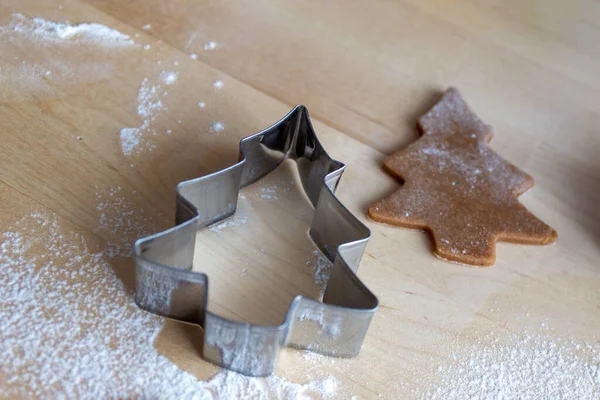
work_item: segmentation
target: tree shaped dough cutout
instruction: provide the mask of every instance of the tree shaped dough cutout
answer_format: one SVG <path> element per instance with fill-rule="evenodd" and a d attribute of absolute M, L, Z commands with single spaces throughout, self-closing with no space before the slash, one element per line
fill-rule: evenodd
<path fill-rule="evenodd" d="M 557 240 L 557 233 L 527 210 L 518 200 L 518 196 L 533 186 L 533 178 L 505 160 L 493 151 L 487 144 L 492 139 L 492 128 L 481 121 L 468 106 L 457 89 L 450 87 L 435 106 L 418 120 L 418 128 L 422 137 L 407 147 L 389 156 L 384 161 L 384 168 L 392 175 L 404 181 L 404 185 L 393 194 L 374 203 L 368 210 L 368 217 L 375 221 L 403 227 L 422 229 L 430 233 L 434 243 L 434 253 L 441 258 L 466 264 L 486 266 L 495 263 L 495 242 L 500 241 L 528 244 L 547 244 Z"/>

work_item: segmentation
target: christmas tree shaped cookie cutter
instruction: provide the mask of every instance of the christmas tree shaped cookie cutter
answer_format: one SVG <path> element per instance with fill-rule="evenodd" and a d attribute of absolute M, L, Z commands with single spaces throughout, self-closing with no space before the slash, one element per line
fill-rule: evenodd
<path fill-rule="evenodd" d="M 299 105 L 277 123 L 261 132 L 240 140 L 239 162 L 221 171 L 192 180 L 181 182 L 176 189 L 176 226 L 160 233 L 138 240 L 133 247 L 136 270 L 136 290 L 135 301 L 140 308 L 159 315 L 202 326 L 204 330 L 202 358 L 217 365 L 249 376 L 266 376 L 272 374 L 279 350 L 286 346 L 313 351 L 325 355 L 349 358 L 358 354 L 373 316 L 378 307 L 378 300 L 355 274 L 370 236 L 370 231 L 333 195 L 345 168 L 344 164 L 329 157 L 318 140 L 305 107 Z M 235 214 L 239 190 L 272 172 L 285 159 L 295 159 L 303 188 L 315 210 L 309 234 L 316 245 L 333 264 L 322 302 L 299 295 L 291 303 L 283 323 L 278 326 L 257 325 L 230 320 L 208 311 L 208 276 L 202 272 L 192 271 L 196 232 L 201 229 Z"/>

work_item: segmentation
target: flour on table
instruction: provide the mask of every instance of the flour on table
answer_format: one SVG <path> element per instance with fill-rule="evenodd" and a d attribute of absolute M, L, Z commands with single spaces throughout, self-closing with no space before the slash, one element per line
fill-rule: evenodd
<path fill-rule="evenodd" d="M 142 124 L 137 127 L 132 127 L 122 128 L 120 132 L 120 140 L 122 153 L 127 156 L 138 154 L 144 151 L 153 151 L 156 146 L 149 138 L 151 136 L 156 136 L 157 132 L 153 125 L 153 123 L 160 114 L 167 109 L 163 101 L 168 94 L 164 89 L 164 85 L 172 85 L 177 81 L 178 73 L 171 71 L 162 71 L 157 81 L 153 83 L 148 78 L 144 78 L 138 91 L 137 102 L 137 113 L 139 117 L 143 118 Z"/>
<path fill-rule="evenodd" d="M 0 101 L 15 101 L 22 96 L 48 94 L 57 96 L 61 93 L 54 89 L 56 85 L 70 86 L 80 84 L 87 84 L 114 77 L 115 59 L 136 46 L 135 42 L 130 37 L 104 25 L 96 23 L 85 23 L 73 25 L 65 22 L 53 22 L 38 18 L 29 19 L 21 14 L 13 14 L 5 26 L 0 26 L 0 38 L 4 51 L 8 53 L 13 49 L 28 49 L 13 63 L 4 63 L 0 68 L 0 86 L 10 86 L 16 90 L 0 92 Z M 87 55 L 74 61 L 69 56 L 74 50 Z"/>
<path fill-rule="evenodd" d="M 148 124 L 144 124 L 138 128 L 125 128 L 121 129 L 120 134 L 121 148 L 124 155 L 129 155 L 140 146 L 140 143 L 142 139 L 142 131 L 148 127 Z"/>
<path fill-rule="evenodd" d="M 213 132 L 222 132 L 225 128 L 224 124 L 221 122 L 218 121 L 213 123 L 210 126 L 210 131 Z"/>
<path fill-rule="evenodd" d="M 318 378 L 306 384 L 300 384 L 292 383 L 278 376 L 271 376 L 263 379 L 257 378 L 251 378 L 229 371 L 223 371 L 207 382 L 207 390 L 211 395 L 203 398 L 211 400 L 215 398 L 222 399 L 276 399 L 306 399 L 319 398 L 326 399 L 331 398 L 339 392 L 339 382 L 336 378 L 331 376 Z"/>
<path fill-rule="evenodd" d="M 38 18 L 28 19 L 20 14 L 14 14 L 8 25 L 0 27 L 0 38 L 6 43 L 19 47 L 24 46 L 39 49 L 38 54 L 49 53 L 41 65 L 24 61 L 16 68 L 9 66 L 0 70 L 0 85 L 5 79 L 18 86 L 21 93 L 53 91 L 49 82 L 70 85 L 77 81 L 88 82 L 109 78 L 113 76 L 114 67 L 109 61 L 113 54 L 108 50 L 135 46 L 135 42 L 128 36 L 106 26 L 95 23 L 84 23 L 76 25 L 48 21 Z M 142 81 L 137 98 L 137 115 L 144 119 L 138 127 L 126 127 L 121 130 L 119 135 L 122 153 L 128 156 L 155 149 L 155 144 L 146 136 L 157 135 L 152 123 L 162 111 L 167 110 L 162 101 L 168 93 L 163 90 L 164 85 L 172 85 L 177 82 L 178 73 L 174 71 L 164 71 L 159 74 L 159 79 L 151 80 L 147 78 Z M 67 46 L 81 45 L 94 46 L 106 53 L 98 53 L 95 59 L 88 61 L 82 61 L 74 65 L 65 64 L 64 60 L 68 58 Z"/>
<path fill-rule="evenodd" d="M 224 82 L 221 80 L 215 80 L 213 83 L 213 87 L 217 89 L 220 89 L 224 87 Z"/>
<path fill-rule="evenodd" d="M 278 199 L 277 192 L 277 186 L 275 185 L 273 186 L 260 188 L 260 198 L 266 200 L 276 200 Z"/>
<path fill-rule="evenodd" d="M 136 44 L 130 37 L 104 25 L 96 23 L 82 23 L 74 25 L 67 22 L 63 23 L 59 23 L 45 20 L 41 18 L 37 18 L 29 19 L 21 14 L 13 14 L 8 25 L 1 28 L 0 33 L 12 32 L 14 34 L 26 35 L 39 40 L 56 44 L 71 44 L 76 43 L 91 44 L 105 46 L 132 46 Z"/>
<path fill-rule="evenodd" d="M 169 71 L 163 71 L 160 75 L 160 77 L 163 83 L 167 85 L 171 85 L 175 83 L 176 82 L 178 77 L 178 73 L 177 72 Z"/>
<path fill-rule="evenodd" d="M 249 218 L 245 215 L 242 216 L 237 214 L 237 213 L 225 220 L 214 224 L 209 226 L 209 230 L 212 232 L 220 232 L 227 228 L 238 227 L 246 224 Z"/>
<path fill-rule="evenodd" d="M 600 398 L 600 345 L 553 338 L 549 333 L 533 333 L 526 331 L 511 334 L 507 340 L 491 332 L 480 338 L 453 342 L 441 347 L 453 354 L 447 361 L 436 366 L 430 376 L 436 376 L 440 380 L 426 384 L 430 388 L 422 392 L 414 393 L 416 398 L 431 399 L 497 399 L 501 400 L 516 399 L 566 399 L 591 400 Z"/>
<path fill-rule="evenodd" d="M 135 241 L 142 237 L 156 233 L 167 227 L 159 223 L 154 216 L 148 216 L 143 209 L 136 207 L 131 200 L 123 195 L 121 187 L 115 187 L 105 192 L 96 194 L 96 198 L 99 202 L 96 208 L 99 214 L 98 226 L 95 231 L 104 230 L 109 232 L 113 238 L 108 240 L 105 252 L 109 258 L 119 257 L 130 257 L 132 248 Z M 104 237 L 108 235 L 101 235 Z"/>
<path fill-rule="evenodd" d="M 222 221 L 213 224 L 208 227 L 209 231 L 217 233 L 221 232 L 224 230 L 241 226 L 246 224 L 248 221 L 249 210 L 251 207 L 248 200 L 244 197 L 240 196 L 237 206 L 236 212 L 230 217 Z"/>
<path fill-rule="evenodd" d="M 85 399 L 118 398 L 236 399 L 240 398 L 267 399 L 286 399 L 329 398 L 340 391 L 335 377 L 319 377 L 305 384 L 297 384 L 276 376 L 265 378 L 251 378 L 223 369 L 207 382 L 199 381 L 192 375 L 179 369 L 152 346 L 163 326 L 164 319 L 138 309 L 131 294 L 114 272 L 108 253 L 91 251 L 84 237 L 63 227 L 55 216 L 48 212 L 33 212 L 0 235 L 0 332 L 0 357 L 8 362 L 0 363 L 0 375 L 9 378 L 0 388 L 0 397 L 52 397 Z M 116 224 L 116 230 L 129 229 L 129 214 Z M 116 188 L 108 193 L 108 197 L 118 197 L 120 190 Z"/>
<path fill-rule="evenodd" d="M 209 41 L 204 44 L 204 50 L 213 50 L 217 48 L 218 46 L 218 44 L 214 41 Z"/>
<path fill-rule="evenodd" d="M 130 294 L 114 273 L 104 254 L 89 251 L 83 236 L 63 230 L 56 218 L 48 213 L 34 212 L 17 223 L 13 229 L 2 234 L 0 262 L 0 329 L 2 336 L 0 343 L 0 357 L 8 362 L 0 363 L 1 374 L 11 378 L 0 390 L 1 397 L 54 397 L 90 399 L 127 397 L 133 395 L 145 398 L 157 397 L 169 392 L 173 397 L 190 398 L 196 393 L 203 391 L 205 385 L 176 367 L 167 359 L 157 353 L 152 344 L 164 323 L 161 319 L 136 308 Z"/>
<path fill-rule="evenodd" d="M 142 82 L 142 84 L 138 92 L 137 103 L 138 101 L 137 110 L 138 115 L 145 118 L 151 118 L 157 114 L 165 108 L 161 100 L 160 86 L 150 84 L 149 80 L 146 77 Z"/>

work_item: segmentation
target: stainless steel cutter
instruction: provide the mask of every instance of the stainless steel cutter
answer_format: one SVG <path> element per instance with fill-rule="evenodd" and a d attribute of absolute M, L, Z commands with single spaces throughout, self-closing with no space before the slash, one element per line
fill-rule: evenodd
<path fill-rule="evenodd" d="M 182 182 L 177 186 L 176 226 L 163 232 L 138 240 L 134 246 L 136 270 L 136 302 L 140 308 L 162 316 L 200 325 L 204 328 L 203 359 L 218 365 L 250 376 L 266 376 L 272 374 L 279 349 L 288 346 L 337 357 L 352 357 L 358 354 L 371 320 L 378 307 L 378 300 L 358 278 L 356 272 L 370 235 L 369 229 L 347 210 L 333 194 L 345 168 L 344 164 L 329 157 L 317 139 L 305 107 L 300 105 L 296 107 L 280 121 L 261 132 L 241 140 L 239 162 L 221 171 L 195 179 Z M 271 172 L 285 159 L 296 160 L 303 188 L 315 209 L 309 234 L 315 244 L 333 264 L 322 302 L 298 295 L 291 303 L 285 319 L 280 326 L 264 326 L 229 320 L 208 311 L 208 278 L 205 273 L 192 271 L 196 231 L 235 214 L 239 190 L 251 184 Z"/>

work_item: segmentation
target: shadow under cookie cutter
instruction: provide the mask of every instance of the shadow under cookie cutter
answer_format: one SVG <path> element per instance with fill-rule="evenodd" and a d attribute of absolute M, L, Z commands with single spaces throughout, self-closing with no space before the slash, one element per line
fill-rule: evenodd
<path fill-rule="evenodd" d="M 279 349 L 288 346 L 337 357 L 353 357 L 358 354 L 372 318 L 378 307 L 378 300 L 355 274 L 370 236 L 370 230 L 347 210 L 335 196 L 334 192 L 345 168 L 344 164 L 329 157 L 317 139 L 305 107 L 299 105 L 277 123 L 261 132 L 241 140 L 239 163 L 212 174 L 180 183 L 176 190 L 176 226 L 163 232 L 138 240 L 133 247 L 136 267 L 136 303 L 140 308 L 159 315 L 202 326 L 204 330 L 202 356 L 205 360 L 231 370 L 250 376 L 266 376 L 272 374 Z M 192 271 L 196 232 L 200 229 L 229 217 L 235 213 L 239 191 L 272 171 L 285 159 L 296 160 L 302 186 L 315 210 L 309 233 L 315 244 L 333 264 L 322 302 L 298 295 L 291 303 L 284 322 L 278 326 L 257 325 L 226 319 L 208 311 L 208 276 L 201 272 Z"/>

